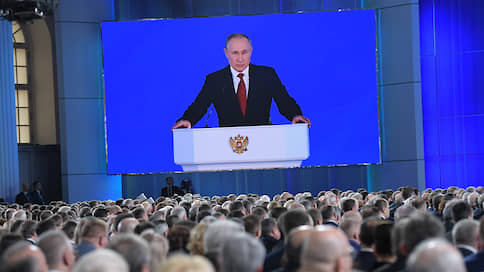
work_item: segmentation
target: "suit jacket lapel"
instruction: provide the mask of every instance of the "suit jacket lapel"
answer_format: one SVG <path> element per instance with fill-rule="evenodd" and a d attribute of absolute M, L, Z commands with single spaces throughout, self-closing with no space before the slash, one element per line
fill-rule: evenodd
<path fill-rule="evenodd" d="M 254 66 L 250 64 L 249 67 L 249 89 L 247 99 L 246 115 L 247 117 L 249 110 L 250 112 L 251 107 L 254 102 L 253 101 L 256 95 L 257 83 L 257 79 Z"/>

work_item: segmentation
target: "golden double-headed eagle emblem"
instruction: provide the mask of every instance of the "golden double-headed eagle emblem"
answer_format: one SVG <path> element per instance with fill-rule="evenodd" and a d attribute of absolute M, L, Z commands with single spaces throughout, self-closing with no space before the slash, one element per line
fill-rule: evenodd
<path fill-rule="evenodd" d="M 241 154 L 248 150 L 247 148 L 249 141 L 248 137 L 240 136 L 240 134 L 238 134 L 238 135 L 234 137 L 230 137 L 230 145 L 234 153 Z"/>

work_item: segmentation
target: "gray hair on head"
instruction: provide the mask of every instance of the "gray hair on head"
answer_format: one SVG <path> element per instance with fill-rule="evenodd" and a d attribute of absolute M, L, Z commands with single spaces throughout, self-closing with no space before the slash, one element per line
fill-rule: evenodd
<path fill-rule="evenodd" d="M 241 33 L 232 33 L 234 34 L 229 35 L 226 40 L 225 44 L 225 48 L 228 48 L 228 45 L 230 41 L 231 40 L 235 38 L 243 38 L 247 39 L 250 45 L 251 45 L 252 47 L 251 42 L 250 38 L 245 34 Z"/>
<path fill-rule="evenodd" d="M 225 220 L 219 220 L 210 224 L 207 229 L 204 236 L 204 250 L 206 254 L 214 254 L 218 256 L 225 240 L 229 237 L 237 233 L 245 232 L 244 226 L 233 221 Z"/>
<path fill-rule="evenodd" d="M 264 263 L 264 259 L 267 252 L 261 242 L 249 234 L 241 232 L 227 238 L 223 243 L 221 257 L 222 262 L 221 265 L 221 272 L 256 272 Z"/>
<path fill-rule="evenodd" d="M 78 261 L 74 267 L 73 272 L 129 272 L 129 267 L 127 263 L 122 256 L 115 252 L 111 250 L 107 249 L 98 249 L 85 255 Z"/>
<path fill-rule="evenodd" d="M 410 255 L 407 261 L 407 268 L 409 272 L 465 272 L 466 269 L 463 258 L 459 251 L 446 241 L 442 239 L 428 239 L 417 246 L 415 250 Z"/>

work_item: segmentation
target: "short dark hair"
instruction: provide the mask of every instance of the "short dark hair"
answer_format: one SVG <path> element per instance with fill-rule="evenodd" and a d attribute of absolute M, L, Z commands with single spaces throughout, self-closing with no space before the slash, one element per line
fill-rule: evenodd
<path fill-rule="evenodd" d="M 389 256 L 393 255 L 392 250 L 392 243 L 396 243 L 392 241 L 392 230 L 394 225 L 392 222 L 386 221 L 381 221 L 380 224 L 375 227 L 374 236 L 375 253 L 378 255 Z"/>
<path fill-rule="evenodd" d="M 93 216 L 99 218 L 104 219 L 108 217 L 109 213 L 109 211 L 105 208 L 96 208 L 93 213 Z"/>
<path fill-rule="evenodd" d="M 253 214 L 257 216 L 261 219 L 262 219 L 267 216 L 267 211 L 264 207 L 258 206 L 254 208 L 253 207 L 252 214 Z"/>
<path fill-rule="evenodd" d="M 70 240 L 74 239 L 75 231 L 77 225 L 76 221 L 70 220 L 69 220 L 65 222 L 62 228 L 62 230 Z"/>
<path fill-rule="evenodd" d="M 360 239 L 361 243 L 367 246 L 370 246 L 374 244 L 374 238 L 376 226 L 380 223 L 379 222 L 378 218 L 374 217 L 370 217 L 366 219 L 365 219 L 360 227 Z"/>
<path fill-rule="evenodd" d="M 321 208 L 321 213 L 323 221 L 324 222 L 328 221 L 329 219 L 333 217 L 333 216 L 337 211 L 338 210 L 336 206 L 329 205 Z"/>
<path fill-rule="evenodd" d="M 298 209 L 292 209 L 294 210 L 290 210 L 282 215 L 280 219 L 282 223 L 282 231 L 286 238 L 288 234 L 289 234 L 291 230 L 299 226 L 304 225 L 309 225 L 310 223 L 310 217 L 305 211 Z"/>
<path fill-rule="evenodd" d="M 42 221 L 39 223 L 38 224 L 36 230 L 37 235 L 40 236 L 41 234 L 50 230 L 55 230 L 57 229 L 56 222 L 55 224 L 54 220 L 48 219 L 43 221 Z"/>
<path fill-rule="evenodd" d="M 348 199 L 344 199 L 341 204 L 341 209 L 342 207 L 343 212 L 351 211 L 356 204 L 356 200 L 351 198 L 346 198 Z"/>
<path fill-rule="evenodd" d="M 312 209 L 308 209 L 307 212 L 311 217 L 314 225 L 317 225 L 317 223 L 320 219 L 322 222 L 322 216 L 320 210 L 315 208 L 310 208 Z"/>
<path fill-rule="evenodd" d="M 287 208 L 283 207 L 276 207 L 272 208 L 269 212 L 269 216 L 274 218 L 277 219 L 284 213 L 287 211 Z"/>
<path fill-rule="evenodd" d="M 141 235 L 142 232 L 149 229 L 155 229 L 155 224 L 151 222 L 147 221 L 139 223 L 135 228 L 134 231 L 135 234 Z"/>
<path fill-rule="evenodd" d="M 376 206 L 363 206 L 360 212 L 363 219 L 374 217 L 378 216 L 380 211 Z"/>
<path fill-rule="evenodd" d="M 258 231 L 261 229 L 261 220 L 255 215 L 248 215 L 244 217 L 243 218 L 245 231 L 250 234 L 256 236 Z"/>
<path fill-rule="evenodd" d="M 378 208 L 379 212 L 380 211 L 384 208 L 387 207 L 388 209 L 388 204 L 387 200 L 383 199 L 385 198 L 378 197 L 380 198 L 375 199 L 373 203 L 374 203 L 374 206 Z"/>
<path fill-rule="evenodd" d="M 277 222 L 275 218 L 269 217 L 270 218 L 263 219 L 261 223 L 261 231 L 263 236 L 268 236 L 277 225 Z"/>
<path fill-rule="evenodd" d="M 234 33 L 230 35 L 229 35 L 226 40 L 225 44 L 225 48 L 228 48 L 228 43 L 234 38 L 244 38 L 248 40 L 250 45 L 251 45 L 251 41 L 249 37 L 245 34 L 241 33 Z"/>
<path fill-rule="evenodd" d="M 199 212 L 196 216 L 196 222 L 200 222 L 204 217 L 212 215 L 211 214 L 211 212 L 206 210 L 203 210 Z"/>
<path fill-rule="evenodd" d="M 416 246 L 422 241 L 426 239 L 431 238 L 444 237 L 445 231 L 443 224 L 432 214 L 428 212 L 416 211 L 407 219 L 409 219 L 403 230 L 403 243 L 406 248 L 407 257 L 411 253 Z"/>
<path fill-rule="evenodd" d="M 229 207 L 229 211 L 231 212 L 236 211 L 243 211 L 244 213 L 245 209 L 245 206 L 244 206 L 242 201 L 235 201 L 231 203 L 230 203 Z"/>
<path fill-rule="evenodd" d="M 405 200 L 409 198 L 414 194 L 415 194 L 415 189 L 408 186 L 404 187 L 403 187 L 401 191 L 402 195 L 402 196 L 404 199 Z"/>
<path fill-rule="evenodd" d="M 21 232 L 22 236 L 26 239 L 30 238 L 36 234 L 37 222 L 32 220 L 28 220 L 24 222 L 21 227 Z"/>
<path fill-rule="evenodd" d="M 135 209 L 132 212 L 133 216 L 137 219 L 141 219 L 144 215 L 145 217 L 146 212 L 144 208 L 143 207 L 139 207 Z"/>
<path fill-rule="evenodd" d="M 451 212 L 454 222 L 457 222 L 463 219 L 465 219 L 473 215 L 473 211 L 471 206 L 463 200 L 460 200 L 452 206 Z"/>

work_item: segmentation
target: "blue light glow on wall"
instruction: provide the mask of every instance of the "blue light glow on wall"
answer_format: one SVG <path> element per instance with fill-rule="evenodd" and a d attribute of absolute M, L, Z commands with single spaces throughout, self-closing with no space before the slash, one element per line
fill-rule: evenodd
<path fill-rule="evenodd" d="M 424 129 L 426 185 L 433 188 L 450 186 L 454 185 L 462 187 L 484 185 L 484 141 L 482 136 L 484 132 L 484 78 L 481 71 L 484 66 L 484 10 L 484 1 L 476 0 L 465 1 L 451 0 L 420 0 L 420 14 L 421 50 L 422 94 Z"/>

